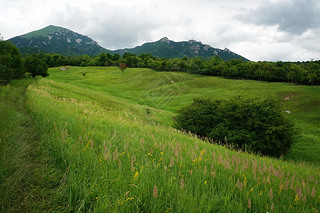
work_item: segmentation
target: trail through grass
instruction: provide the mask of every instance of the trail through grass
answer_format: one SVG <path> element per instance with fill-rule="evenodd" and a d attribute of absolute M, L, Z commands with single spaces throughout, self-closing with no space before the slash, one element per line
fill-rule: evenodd
<path fill-rule="evenodd" d="M 55 197 L 59 198 L 58 187 L 61 183 L 62 173 L 51 165 L 47 150 L 42 147 L 38 132 L 25 108 L 25 92 L 28 85 L 34 81 L 30 80 L 21 80 L 19 81 L 13 81 L 10 85 L 0 87 L 0 179 L 0 212 L 40 212 L 47 211 L 55 205 L 61 205 L 57 203 L 53 204 L 55 200 Z"/>
<path fill-rule="evenodd" d="M 86 68 L 70 67 L 64 72 L 57 68 L 51 69 L 49 79 L 39 79 L 28 86 L 23 96 L 27 83 L 20 85 L 18 80 L 8 87 L 1 87 L 0 98 L 2 104 L 0 108 L 1 168 L 1 211 L 68 212 L 320 212 L 320 169 L 316 164 L 296 163 L 306 159 L 304 155 L 310 152 L 310 161 L 317 161 L 318 156 L 311 154 L 318 150 L 318 123 L 319 109 L 313 106 L 318 100 L 319 87 L 303 87 L 286 84 L 249 81 L 239 81 L 179 73 L 154 72 L 148 69 L 128 69 L 123 73 L 115 67 L 104 68 L 94 67 Z M 303 131 L 303 137 L 290 154 L 294 162 L 281 159 L 274 159 L 230 150 L 218 145 L 205 142 L 192 135 L 173 129 L 172 117 L 181 106 L 191 103 L 193 97 L 229 98 L 238 95 L 249 97 L 273 98 L 278 99 L 284 109 L 292 111 L 288 116 L 296 122 Z M 315 151 L 306 146 L 305 143 L 313 143 Z M 298 154 L 298 145 L 305 148 Z M 284 100 L 287 96 L 291 100 Z"/>

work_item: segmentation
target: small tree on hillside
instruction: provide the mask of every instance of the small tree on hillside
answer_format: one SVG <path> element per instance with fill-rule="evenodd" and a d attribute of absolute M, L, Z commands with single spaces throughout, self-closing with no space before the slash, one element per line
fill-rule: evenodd
<path fill-rule="evenodd" d="M 119 65 L 119 69 L 123 72 L 127 67 L 125 63 L 120 63 Z"/>

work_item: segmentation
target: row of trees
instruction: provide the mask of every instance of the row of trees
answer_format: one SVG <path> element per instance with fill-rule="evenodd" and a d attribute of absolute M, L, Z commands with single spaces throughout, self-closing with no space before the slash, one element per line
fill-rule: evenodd
<path fill-rule="evenodd" d="M 7 41 L 0 40 L 0 84 L 7 84 L 10 80 L 22 78 L 27 77 L 34 77 L 38 75 L 44 76 L 44 77 L 48 75 L 48 65 L 41 59 L 35 55 L 27 55 L 23 58 L 22 58 L 18 48 Z"/>
<path fill-rule="evenodd" d="M 48 54 L 40 53 L 26 56 L 22 58 L 17 48 L 9 42 L 5 41 L 0 41 L 0 80 L 2 83 L 14 78 L 20 78 L 27 74 L 33 76 L 39 75 L 46 76 L 48 67 L 67 66 L 117 66 L 124 63 L 126 67 L 139 68 L 150 68 L 159 71 L 178 71 L 204 75 L 218 76 L 222 76 L 226 78 L 239 79 L 249 79 L 276 82 L 289 82 L 297 84 L 314 85 L 320 85 L 320 61 L 299 62 L 295 63 L 291 62 L 256 62 L 244 61 L 240 59 L 235 59 L 228 61 L 224 61 L 217 56 L 205 59 L 201 58 L 175 58 L 171 59 L 157 58 L 149 54 L 141 54 L 138 56 L 132 53 L 125 53 L 122 57 L 118 54 L 102 53 L 97 56 L 91 57 L 87 55 L 77 56 L 65 56 L 57 54 Z"/>
<path fill-rule="evenodd" d="M 136 68 L 150 68 L 159 71 L 178 71 L 204 75 L 218 76 L 222 76 L 226 78 L 237 79 L 250 79 L 262 81 L 281 82 L 289 82 L 297 84 L 314 85 L 320 85 L 320 61 L 298 62 L 265 62 L 267 61 L 258 62 L 244 61 L 240 59 L 235 59 L 228 61 L 224 61 L 217 56 L 205 59 L 201 58 L 175 58 L 171 59 L 157 58 L 149 54 L 142 54 L 138 56 L 132 53 L 125 53 L 122 57 L 118 54 L 102 53 L 97 56 L 93 57 L 85 55 L 74 57 L 55 54 L 40 54 L 35 55 L 51 67 L 71 65 L 72 66 L 117 66 L 121 63 L 125 63 L 127 67 Z"/>

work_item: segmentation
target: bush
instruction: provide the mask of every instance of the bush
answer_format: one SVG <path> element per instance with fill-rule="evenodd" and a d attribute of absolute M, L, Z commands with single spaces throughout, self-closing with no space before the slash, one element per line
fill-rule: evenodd
<path fill-rule="evenodd" d="M 28 56 L 30 55 L 26 56 L 24 61 L 24 65 L 26 72 L 30 73 L 33 78 L 38 75 L 45 77 L 49 75 L 48 72 L 48 65 L 43 61 L 35 56 Z"/>
<path fill-rule="evenodd" d="M 174 118 L 176 122 L 177 128 L 189 131 L 201 137 L 207 137 L 219 142 L 232 144 L 235 148 L 272 156 L 279 156 L 284 154 L 288 151 L 298 135 L 296 130 L 291 122 L 285 118 L 278 105 L 273 100 L 266 100 L 262 101 L 250 99 L 246 100 L 239 97 L 227 101 L 222 100 L 195 99 L 192 104 L 179 110 L 178 115 Z"/>

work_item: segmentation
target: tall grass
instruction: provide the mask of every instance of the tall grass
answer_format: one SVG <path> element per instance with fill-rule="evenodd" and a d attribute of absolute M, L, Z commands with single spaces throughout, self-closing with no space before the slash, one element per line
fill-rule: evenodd
<path fill-rule="evenodd" d="M 41 139 L 45 144 L 56 166 L 66 174 L 63 180 L 65 191 L 60 195 L 67 201 L 63 205 L 63 211 L 80 212 L 128 212 L 132 211 L 153 212 L 271 212 L 318 212 L 320 208 L 320 170 L 317 166 L 299 164 L 232 151 L 223 147 L 206 143 L 189 134 L 179 132 L 166 124 L 172 112 L 138 104 L 133 99 L 117 98 L 106 91 L 96 91 L 66 83 L 43 79 L 28 87 L 26 104 L 41 133 Z"/>
<path fill-rule="evenodd" d="M 172 72 L 157 72 L 147 69 L 126 69 L 123 74 L 117 67 L 68 67 L 67 71 L 62 71 L 58 68 L 51 68 L 49 79 L 69 83 L 74 85 L 108 94 L 114 98 L 124 100 L 128 102 L 164 110 L 165 119 L 159 120 L 159 122 L 168 125 L 172 125 L 171 115 L 175 113 L 178 109 L 192 103 L 194 97 L 201 97 L 217 99 L 228 99 L 240 95 L 246 98 L 259 98 L 263 99 L 270 98 L 277 100 L 281 104 L 283 111 L 290 111 L 290 114 L 285 113 L 285 116 L 294 121 L 302 134 L 297 143 L 292 146 L 291 151 L 283 158 L 299 162 L 307 161 L 319 165 L 320 159 L 320 107 L 320 86 L 304 86 L 294 85 L 287 83 L 277 83 L 263 82 L 248 80 L 232 80 L 216 77 L 209 76 L 191 75 L 186 73 Z M 86 73 L 85 78 L 81 73 Z"/>

